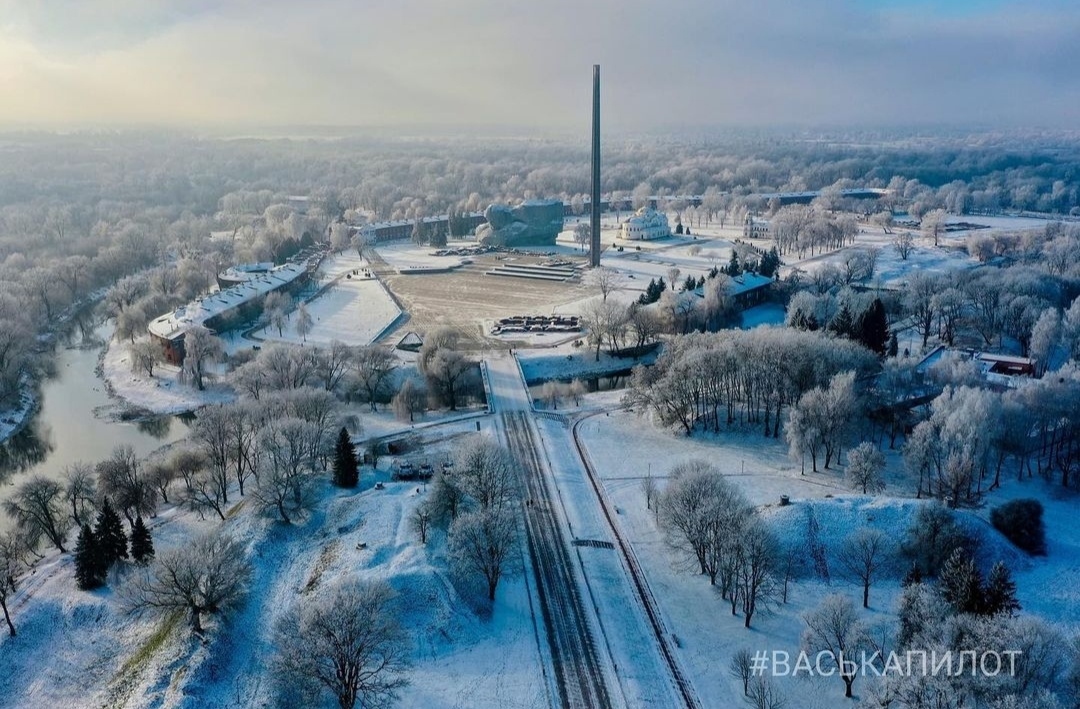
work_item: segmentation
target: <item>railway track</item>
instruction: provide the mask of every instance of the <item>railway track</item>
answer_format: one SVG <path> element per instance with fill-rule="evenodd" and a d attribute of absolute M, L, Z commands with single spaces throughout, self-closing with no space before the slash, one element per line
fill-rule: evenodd
<path fill-rule="evenodd" d="M 691 684 L 683 673 L 672 648 L 670 639 L 674 637 L 667 631 L 657 603 L 638 563 L 636 556 L 615 522 L 611 508 L 601 489 L 596 472 L 580 440 L 578 428 L 584 417 L 574 422 L 572 429 L 574 443 L 578 454 L 586 470 L 589 481 L 596 495 L 631 578 L 637 596 L 645 612 L 665 663 L 668 668 L 680 697 L 686 709 L 700 709 L 701 705 Z"/>
<path fill-rule="evenodd" d="M 571 556 L 553 508 L 550 491 L 545 481 L 536 443 L 526 413 L 517 410 L 501 414 L 510 451 L 521 464 L 528 503 L 525 509 L 528 548 L 540 606 L 546 629 L 560 704 L 565 709 L 605 709 L 613 706 L 579 589 L 574 576 Z"/>

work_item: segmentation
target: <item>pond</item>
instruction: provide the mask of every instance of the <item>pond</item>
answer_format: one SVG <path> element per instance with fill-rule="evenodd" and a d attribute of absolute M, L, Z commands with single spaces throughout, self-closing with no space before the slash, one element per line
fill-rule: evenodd
<path fill-rule="evenodd" d="M 74 326 L 63 343 L 58 343 L 52 371 L 40 388 L 40 406 L 36 415 L 27 427 L 0 446 L 0 478 L 7 483 L 0 487 L 0 502 L 8 498 L 17 485 L 33 474 L 61 480 L 65 466 L 81 461 L 93 464 L 108 457 L 116 445 L 129 444 L 138 456 L 145 456 L 161 446 L 185 438 L 189 426 L 176 416 L 156 417 L 136 422 L 122 421 L 106 414 L 118 411 L 117 402 L 110 397 L 95 370 L 102 347 L 112 331 L 111 326 L 84 322 Z M 8 519 L 0 514 L 0 529 L 8 527 Z"/>

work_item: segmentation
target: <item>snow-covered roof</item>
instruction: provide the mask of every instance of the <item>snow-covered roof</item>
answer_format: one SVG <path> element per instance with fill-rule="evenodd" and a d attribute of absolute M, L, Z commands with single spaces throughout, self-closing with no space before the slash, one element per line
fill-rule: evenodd
<path fill-rule="evenodd" d="M 729 294 L 734 296 L 753 291 L 771 284 L 775 281 L 770 277 L 750 272 L 746 272 L 732 278 L 729 287 Z M 699 297 L 704 297 L 704 287 L 700 286 L 692 292 Z"/>
<path fill-rule="evenodd" d="M 173 312 L 158 317 L 149 324 L 148 329 L 151 334 L 166 339 L 173 339 L 193 327 L 201 325 L 212 318 L 239 307 L 252 300 L 288 285 L 306 272 L 307 262 L 299 262 L 277 267 L 266 273 L 258 274 L 238 285 L 222 290 L 178 308 Z"/>
<path fill-rule="evenodd" d="M 239 281 L 250 279 L 255 274 L 269 272 L 274 268 L 273 262 L 260 262 L 258 263 L 238 264 L 227 269 L 220 273 L 218 277 L 226 280 Z"/>

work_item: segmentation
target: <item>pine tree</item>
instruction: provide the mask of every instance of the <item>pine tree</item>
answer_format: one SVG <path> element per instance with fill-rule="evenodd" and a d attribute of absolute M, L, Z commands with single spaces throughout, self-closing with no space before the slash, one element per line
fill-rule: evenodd
<path fill-rule="evenodd" d="M 1020 605 L 1016 597 L 1016 586 L 1007 567 L 1000 560 L 993 567 L 989 575 L 983 595 L 982 613 L 986 615 L 993 615 L 1003 613 L 1012 616 L 1020 609 Z"/>
<path fill-rule="evenodd" d="M 333 481 L 336 486 L 347 488 L 357 487 L 359 478 L 359 471 L 354 449 L 348 431 L 343 427 L 340 432 L 335 447 L 335 459 L 333 469 Z"/>
<path fill-rule="evenodd" d="M 854 319 L 850 310 L 846 303 L 829 323 L 828 330 L 832 332 L 838 336 L 850 338 L 855 331 L 855 326 Z"/>
<path fill-rule="evenodd" d="M 145 565 L 153 558 L 155 554 L 151 535 L 144 523 L 141 516 L 137 516 L 130 535 L 130 543 L 131 555 L 135 561 L 141 565 Z"/>
<path fill-rule="evenodd" d="M 886 353 L 890 338 L 887 315 L 880 299 L 875 298 L 869 307 L 860 317 L 857 332 L 857 338 L 864 346 L 880 355 L 884 355 Z"/>
<path fill-rule="evenodd" d="M 887 353 L 889 357 L 896 357 L 899 351 L 898 344 L 898 340 L 895 332 L 890 332 L 889 342 L 888 346 Z"/>
<path fill-rule="evenodd" d="M 75 574 L 78 587 L 83 590 L 90 590 L 101 586 L 105 575 L 105 569 L 96 536 L 88 524 L 84 524 L 81 529 L 78 538 L 75 551 Z"/>
<path fill-rule="evenodd" d="M 720 272 L 718 267 L 714 265 L 708 273 L 708 279 L 710 280 L 714 279 L 718 276 Z"/>
<path fill-rule="evenodd" d="M 729 276 L 734 277 L 740 275 L 742 271 L 737 253 L 732 251 L 730 259 L 725 271 Z"/>
<path fill-rule="evenodd" d="M 108 498 L 105 498 L 103 505 L 97 517 L 95 529 L 95 536 L 104 568 L 106 571 L 119 560 L 128 558 L 127 537 L 124 531 L 122 522 L 116 511 L 112 508 Z"/>
<path fill-rule="evenodd" d="M 975 564 L 962 549 L 956 549 L 945 563 L 939 575 L 939 589 L 943 598 L 957 613 L 979 613 L 983 607 L 983 587 L 982 578 Z"/>

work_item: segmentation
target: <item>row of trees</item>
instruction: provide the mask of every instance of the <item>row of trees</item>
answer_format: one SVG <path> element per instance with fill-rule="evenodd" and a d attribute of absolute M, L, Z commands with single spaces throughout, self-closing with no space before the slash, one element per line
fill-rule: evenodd
<path fill-rule="evenodd" d="M 835 339 L 820 332 L 806 332 L 785 328 L 763 327 L 748 331 L 728 330 L 710 334 L 694 334 L 670 340 L 654 366 L 635 368 L 624 402 L 641 413 L 650 413 L 664 426 L 679 426 L 688 435 L 697 429 L 719 431 L 721 426 L 746 423 L 762 426 L 764 435 L 778 437 L 787 407 L 793 405 L 810 389 L 824 384 L 840 372 L 863 372 L 872 370 L 876 362 L 874 355 L 859 345 L 843 339 Z"/>

